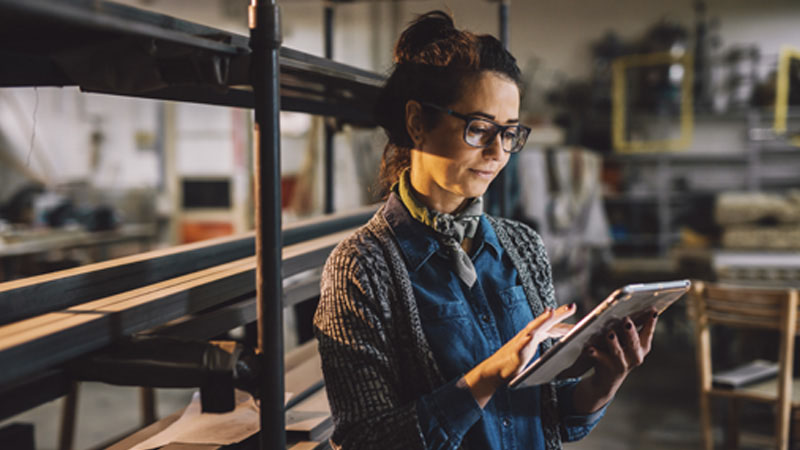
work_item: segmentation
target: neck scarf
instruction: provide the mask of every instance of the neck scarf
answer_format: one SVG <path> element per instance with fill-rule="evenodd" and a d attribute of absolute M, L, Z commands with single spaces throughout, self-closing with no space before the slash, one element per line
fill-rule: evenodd
<path fill-rule="evenodd" d="M 413 218 L 430 227 L 435 231 L 440 242 L 447 250 L 454 265 L 457 276 L 471 289 L 477 279 L 476 271 L 470 258 L 461 245 L 465 238 L 474 238 L 478 227 L 483 210 L 482 198 L 478 197 L 471 199 L 466 207 L 454 215 L 439 212 L 428 208 L 416 197 L 410 182 L 410 173 L 407 168 L 401 175 L 398 182 L 393 186 L 393 190 L 397 193 Z"/>

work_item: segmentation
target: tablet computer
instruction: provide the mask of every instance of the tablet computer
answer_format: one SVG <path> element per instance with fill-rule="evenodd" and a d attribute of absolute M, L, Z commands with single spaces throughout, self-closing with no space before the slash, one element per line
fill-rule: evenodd
<path fill-rule="evenodd" d="M 510 381 L 509 386 L 513 388 L 537 385 L 549 382 L 563 371 L 572 366 L 581 354 L 585 346 L 597 336 L 603 333 L 626 317 L 630 317 L 637 325 L 641 320 L 653 307 L 659 314 L 687 292 L 691 284 L 689 280 L 671 281 L 628 285 L 615 291 L 577 323 L 545 353 L 525 367 L 521 372 Z"/>

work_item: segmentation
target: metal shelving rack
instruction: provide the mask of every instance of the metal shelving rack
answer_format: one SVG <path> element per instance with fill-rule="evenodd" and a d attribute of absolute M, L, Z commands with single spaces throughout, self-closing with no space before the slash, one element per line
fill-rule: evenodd
<path fill-rule="evenodd" d="M 800 186 L 800 181 L 794 172 L 772 179 L 765 168 L 784 164 L 790 173 L 800 162 L 800 150 L 784 136 L 777 136 L 771 128 L 765 128 L 765 114 L 756 108 L 748 111 L 708 117 L 715 120 L 737 121 L 742 123 L 745 148 L 742 153 L 718 154 L 688 153 L 648 153 L 620 155 L 611 155 L 608 160 L 621 166 L 655 168 L 655 191 L 645 193 L 625 193 L 605 196 L 606 205 L 630 203 L 638 205 L 653 205 L 656 209 L 658 230 L 650 235 L 635 237 L 628 242 L 635 244 L 655 244 L 660 255 L 664 256 L 680 238 L 680 234 L 674 227 L 675 206 L 698 197 L 698 193 L 676 191 L 672 186 L 673 179 L 687 168 L 696 167 L 729 167 L 741 171 L 739 190 L 757 191 Z M 716 193 L 718 189 L 699 193 L 705 195 Z M 789 116 L 794 119 L 800 116 L 794 112 Z"/>
<path fill-rule="evenodd" d="M 249 12 L 250 37 L 243 36 L 131 7 L 93 0 L 0 0 L 0 87 L 23 86 L 79 86 L 82 91 L 255 109 L 254 147 L 256 183 L 256 249 L 258 265 L 256 275 L 260 360 L 265 374 L 261 384 L 261 448 L 285 449 L 284 416 L 282 319 L 280 175 L 280 134 L 279 113 L 280 109 L 335 117 L 341 121 L 359 125 L 372 125 L 371 106 L 383 81 L 379 75 L 290 49 L 281 47 L 280 13 L 275 0 L 253 0 Z M 131 70 L 130 61 L 136 58 L 135 70 Z"/>

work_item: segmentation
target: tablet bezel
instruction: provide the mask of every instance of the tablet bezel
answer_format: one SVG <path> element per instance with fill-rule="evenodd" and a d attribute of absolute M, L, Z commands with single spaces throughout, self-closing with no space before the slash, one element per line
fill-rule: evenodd
<path fill-rule="evenodd" d="M 572 327 L 573 328 L 540 357 L 532 362 L 508 383 L 510 388 L 519 388 L 543 383 L 524 383 L 534 371 L 542 370 L 552 360 L 567 346 L 575 347 L 577 341 L 581 346 L 580 350 L 598 333 L 597 328 L 592 325 L 598 320 L 605 321 L 600 328 L 605 330 L 612 326 L 614 321 L 619 320 L 614 313 L 617 309 L 629 306 L 625 302 L 635 296 L 642 299 L 637 301 L 636 310 L 626 315 L 633 317 L 640 316 L 651 308 L 655 306 L 659 314 L 685 294 L 692 284 L 689 279 L 661 282 L 630 284 L 616 290 Z M 571 360 L 560 372 L 572 365 L 575 360 Z M 574 354 L 575 349 L 570 349 Z"/>

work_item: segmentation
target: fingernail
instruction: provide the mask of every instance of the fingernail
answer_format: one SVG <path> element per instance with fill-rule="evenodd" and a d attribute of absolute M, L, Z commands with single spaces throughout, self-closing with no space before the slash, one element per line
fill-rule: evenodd
<path fill-rule="evenodd" d="M 576 308 L 576 302 L 575 304 L 574 302 L 570 304 L 569 308 L 572 309 Z"/>
<path fill-rule="evenodd" d="M 614 333 L 610 333 L 608 336 L 609 341 L 610 340 L 613 340 L 615 337 Z"/>
<path fill-rule="evenodd" d="M 628 323 L 625 323 L 625 328 L 629 330 L 633 327 L 632 326 L 630 322 L 626 322 Z"/>

